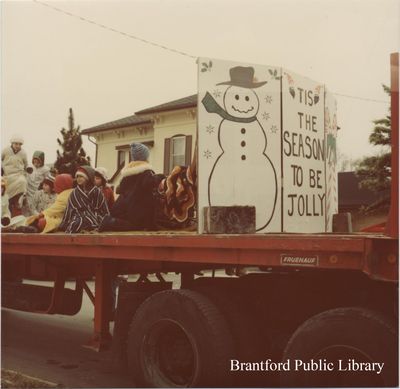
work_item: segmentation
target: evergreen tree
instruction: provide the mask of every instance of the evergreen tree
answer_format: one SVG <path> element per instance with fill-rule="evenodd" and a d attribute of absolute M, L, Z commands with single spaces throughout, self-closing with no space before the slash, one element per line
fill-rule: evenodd
<path fill-rule="evenodd" d="M 379 154 L 375 156 L 366 157 L 359 162 L 356 171 L 357 176 L 361 178 L 360 186 L 371 190 L 378 193 L 382 194 L 381 199 L 364 209 L 368 212 L 388 210 L 390 205 L 391 168 L 391 116 L 389 115 L 384 118 L 373 121 L 374 127 L 372 132 L 369 138 L 369 142 L 374 145 L 383 146 L 383 151 Z M 382 85 L 385 92 L 390 95 L 390 88 L 384 85 Z"/>
<path fill-rule="evenodd" d="M 63 139 L 62 141 L 57 138 L 57 142 L 62 149 L 62 153 L 57 149 L 57 159 L 54 166 L 59 174 L 63 173 L 67 173 L 74 176 L 78 167 L 84 165 L 90 165 L 90 157 L 86 156 L 86 153 L 82 147 L 82 139 L 80 131 L 80 126 L 75 127 L 73 111 L 71 107 L 69 110 L 68 125 L 68 129 L 62 128 L 61 132 Z"/>

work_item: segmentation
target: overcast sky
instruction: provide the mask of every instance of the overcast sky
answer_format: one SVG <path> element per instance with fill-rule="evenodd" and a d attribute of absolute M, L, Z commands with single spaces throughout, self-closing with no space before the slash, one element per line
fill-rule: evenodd
<path fill-rule="evenodd" d="M 179 50 L 196 57 L 200 56 L 283 67 L 325 84 L 332 92 L 354 98 L 338 96 L 339 151 L 353 159 L 378 151 L 367 143 L 372 127 L 372 120 L 386 115 L 389 104 L 358 99 L 354 97 L 385 101 L 389 101 L 380 84 L 390 84 L 390 53 L 399 51 L 400 30 L 399 26 L 400 2 L 396 0 L 134 0 L 114 1 L 49 1 L 48 4 L 118 30 Z M 62 127 L 67 126 L 68 108 L 73 107 L 77 124 L 83 129 L 131 115 L 138 110 L 197 93 L 197 70 L 194 58 L 174 53 L 118 34 L 56 11 L 33 1 L 2 1 L 1 6 L 2 15 L 1 30 L 1 147 L 7 145 L 12 134 L 19 133 L 25 137 L 25 148 L 30 159 L 34 150 L 45 150 L 48 163 L 55 160 L 57 145 L 56 140 Z M 85 149 L 93 156 L 95 148 L 85 140 Z"/>

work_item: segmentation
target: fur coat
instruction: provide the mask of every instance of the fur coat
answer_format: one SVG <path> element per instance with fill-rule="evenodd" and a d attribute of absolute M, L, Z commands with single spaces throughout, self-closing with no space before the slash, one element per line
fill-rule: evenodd
<path fill-rule="evenodd" d="M 152 167 L 148 162 L 140 161 L 133 161 L 123 168 L 121 173 L 123 178 L 120 184 L 119 195 L 111 211 L 112 218 L 119 219 L 125 222 L 125 229 L 132 230 L 151 230 L 155 228 L 155 213 L 156 207 L 154 193 L 161 180 L 164 176 L 154 174 Z M 114 230 L 118 230 L 119 225 L 111 226 L 107 229 Z M 118 221 L 114 223 L 118 224 Z"/>

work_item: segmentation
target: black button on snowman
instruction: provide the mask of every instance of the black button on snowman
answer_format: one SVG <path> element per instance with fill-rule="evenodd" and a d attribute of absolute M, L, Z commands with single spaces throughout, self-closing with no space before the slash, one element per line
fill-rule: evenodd
<path fill-rule="evenodd" d="M 216 113 L 222 117 L 219 127 L 218 139 L 222 152 L 218 157 L 211 171 L 208 182 L 208 198 L 210 206 L 254 205 L 256 209 L 256 230 L 262 230 L 269 224 L 274 214 L 277 197 L 277 178 L 275 169 L 270 159 L 266 154 L 267 136 L 256 116 L 260 105 L 258 96 L 253 89 L 266 85 L 266 81 L 258 82 L 254 81 L 254 68 L 238 66 L 230 69 L 230 80 L 216 85 L 228 85 L 223 98 L 224 109 L 220 106 L 208 92 L 202 101 L 203 105 L 209 113 Z"/>

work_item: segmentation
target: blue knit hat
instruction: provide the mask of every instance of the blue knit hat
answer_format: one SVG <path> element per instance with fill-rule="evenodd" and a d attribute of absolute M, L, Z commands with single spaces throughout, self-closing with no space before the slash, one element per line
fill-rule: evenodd
<path fill-rule="evenodd" d="M 149 150 L 144 144 L 140 143 L 132 143 L 130 147 L 131 147 L 131 157 L 132 161 L 148 161 L 149 155 L 150 154 Z"/>

